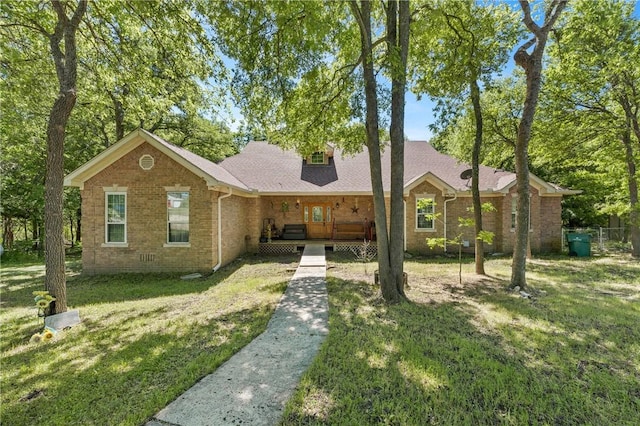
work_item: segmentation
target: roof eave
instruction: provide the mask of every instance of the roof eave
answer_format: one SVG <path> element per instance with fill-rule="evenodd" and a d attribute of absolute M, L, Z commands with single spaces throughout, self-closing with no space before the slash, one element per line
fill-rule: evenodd
<path fill-rule="evenodd" d="M 115 144 L 108 148 L 80 167 L 72 172 L 64 178 L 64 185 L 69 186 L 83 188 L 85 182 L 103 170 L 111 164 L 144 143 L 148 143 L 161 152 L 188 170 L 195 175 L 203 179 L 208 187 L 232 187 L 236 190 L 246 194 L 253 193 L 250 189 L 220 181 L 170 149 L 154 134 L 143 129 L 136 129 L 128 134 Z M 139 138 L 136 142 L 135 138 Z"/>
<path fill-rule="evenodd" d="M 207 183 L 207 186 L 209 190 L 221 192 L 228 192 L 233 189 L 233 195 L 238 195 L 249 198 L 256 198 L 260 196 L 257 190 L 248 189 L 229 184 L 216 181 L 217 182 Z"/>
<path fill-rule="evenodd" d="M 403 192 L 404 196 L 408 196 L 413 189 L 423 182 L 428 181 L 441 190 L 443 195 L 450 194 L 454 194 L 460 191 L 448 184 L 438 177 L 431 172 L 427 172 L 423 174 L 412 179 L 405 184 Z"/>
<path fill-rule="evenodd" d="M 128 134 L 119 141 L 91 159 L 86 163 L 81 166 L 64 177 L 63 182 L 64 186 L 71 186 L 83 189 L 84 183 L 89 179 L 104 169 L 116 159 L 120 158 L 146 141 L 145 137 L 140 133 L 140 129 L 136 129 Z M 136 142 L 131 141 L 140 136 L 140 140 Z"/>
<path fill-rule="evenodd" d="M 260 196 L 312 196 L 316 197 L 321 196 L 372 196 L 372 190 L 364 191 L 329 191 L 325 192 L 311 191 L 259 191 L 258 189 L 257 194 Z M 388 191 L 385 191 L 385 196 L 388 196 Z"/>
<path fill-rule="evenodd" d="M 560 189 L 555 189 L 554 192 L 551 192 L 540 194 L 543 197 L 555 196 L 576 195 L 584 193 L 582 192 L 584 191 L 580 190 Z"/>

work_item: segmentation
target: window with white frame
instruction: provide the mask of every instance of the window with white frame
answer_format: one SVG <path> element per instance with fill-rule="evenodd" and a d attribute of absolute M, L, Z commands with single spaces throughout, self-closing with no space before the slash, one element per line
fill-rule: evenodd
<path fill-rule="evenodd" d="M 416 229 L 421 230 L 435 230 L 435 200 L 433 195 L 421 195 L 416 197 Z"/>
<path fill-rule="evenodd" d="M 512 196 L 511 203 L 511 231 L 515 231 L 517 220 L 517 196 Z M 532 230 L 531 213 L 531 207 L 530 205 L 529 212 L 529 228 L 530 232 Z"/>
<path fill-rule="evenodd" d="M 172 243 L 181 244 L 189 243 L 189 192 L 183 191 L 178 192 L 167 192 L 167 241 L 170 245 Z"/>
<path fill-rule="evenodd" d="M 105 229 L 105 241 L 107 244 L 112 243 L 127 243 L 127 231 L 126 227 L 127 215 L 127 210 L 126 206 L 127 202 L 126 192 L 105 192 L 105 220 L 106 224 Z"/>

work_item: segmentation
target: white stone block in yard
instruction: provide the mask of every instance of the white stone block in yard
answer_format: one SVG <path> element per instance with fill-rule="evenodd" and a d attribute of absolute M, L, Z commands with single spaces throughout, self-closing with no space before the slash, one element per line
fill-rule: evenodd
<path fill-rule="evenodd" d="M 60 330 L 76 325 L 80 323 L 79 310 L 73 310 L 45 317 L 45 326 L 56 330 Z"/>

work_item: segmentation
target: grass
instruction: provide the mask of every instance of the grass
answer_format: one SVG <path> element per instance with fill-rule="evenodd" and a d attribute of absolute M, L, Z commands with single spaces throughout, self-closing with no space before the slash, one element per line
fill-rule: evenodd
<path fill-rule="evenodd" d="M 474 275 L 470 259 L 463 266 L 463 285 L 459 285 L 457 260 L 411 258 L 405 264 L 410 286 L 407 293 L 412 302 L 393 306 L 385 305 L 373 283 L 374 262 L 365 266 L 349 255 L 330 254 L 328 276 L 330 311 L 330 334 L 287 406 L 281 424 L 399 425 L 450 424 L 598 424 L 635 425 L 640 423 L 640 264 L 627 257 L 615 256 L 578 259 L 565 257 L 533 259 L 528 266 L 531 299 L 505 289 L 510 275 L 510 259 L 492 258 L 486 262 L 487 278 Z M 291 275 L 293 258 L 246 257 L 204 280 L 187 281 L 167 275 L 125 275 L 86 277 L 78 274 L 78 261 L 69 263 L 68 293 L 71 307 L 80 309 L 82 324 L 58 335 L 52 343 L 29 344 L 29 337 L 43 326 L 35 314 L 31 292 L 42 288 L 43 266 L 39 263 L 12 263 L 1 267 L 0 351 L 2 358 L 2 424 L 140 424 L 262 332 Z"/>
<path fill-rule="evenodd" d="M 586 259 L 552 258 L 532 260 L 528 267 L 532 299 L 505 290 L 510 273 L 510 259 L 490 259 L 485 267 L 492 277 L 474 276 L 471 262 L 464 265 L 464 285 L 458 285 L 457 263 L 444 260 L 410 259 L 405 265 L 411 287 L 407 293 L 412 302 L 395 306 L 385 306 L 362 265 L 341 257 L 332 258 L 328 281 L 330 304 L 330 333 L 314 363 L 304 376 L 298 389 L 288 404 L 282 424 L 382 424 L 405 425 L 440 424 L 597 424 L 640 425 L 640 264 L 627 258 L 607 257 Z"/>
<path fill-rule="evenodd" d="M 10 263 L 2 265 L 1 276 L 0 350 L 1 356 L 1 422 L 8 425 L 115 424 L 139 425 L 221 364 L 263 331 L 292 274 L 289 270 L 293 258 L 264 259 L 251 257 L 236 262 L 205 279 L 183 281 L 177 276 L 137 274 L 92 277 L 77 275 L 78 261 L 69 263 L 68 294 L 70 308 L 79 309 L 82 323 L 56 336 L 53 341 L 45 343 L 28 343 L 32 334 L 42 329 L 42 320 L 37 318 L 31 291 L 42 289 L 44 269 L 41 263 Z"/>

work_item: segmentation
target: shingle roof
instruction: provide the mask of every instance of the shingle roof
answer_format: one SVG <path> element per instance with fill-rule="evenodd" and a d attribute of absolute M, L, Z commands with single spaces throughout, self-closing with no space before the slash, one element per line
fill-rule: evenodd
<path fill-rule="evenodd" d="M 353 155 L 344 155 L 339 148 L 335 148 L 333 157 L 327 165 L 304 165 L 301 156 L 294 151 L 284 150 L 277 146 L 264 142 L 250 142 L 241 153 L 223 160 L 220 165 L 247 186 L 261 193 L 312 193 L 371 192 L 369 160 L 366 148 L 361 153 Z M 467 179 L 460 179 L 461 172 L 470 168 L 468 164 L 460 163 L 454 158 L 436 151 L 428 142 L 421 141 L 405 142 L 405 169 L 404 180 L 405 186 L 429 173 L 437 177 L 447 185 L 457 191 L 468 191 L 470 183 Z M 498 191 L 515 181 L 515 174 L 487 167 L 480 166 L 480 191 Z M 390 190 L 390 152 L 388 148 L 382 156 L 384 191 Z"/>
<path fill-rule="evenodd" d="M 260 192 L 272 193 L 289 192 L 329 193 L 334 192 L 371 192 L 371 187 L 368 164 L 368 159 L 366 153 L 361 153 L 351 157 L 343 158 L 337 148 L 334 152 L 334 156 L 327 165 L 310 165 L 305 167 L 303 172 L 303 160 L 299 154 L 294 151 L 286 151 L 277 146 L 263 142 L 250 142 L 241 153 L 224 160 L 219 164 L 251 188 L 256 189 Z"/>
<path fill-rule="evenodd" d="M 333 156 L 327 165 L 306 165 L 301 156 L 293 150 L 284 150 L 275 145 L 264 142 L 250 142 L 241 153 L 228 158 L 217 164 L 201 157 L 183 148 L 174 145 L 143 129 L 137 129 L 91 160 L 65 177 L 65 186 L 82 186 L 85 181 L 144 141 L 151 143 L 196 174 L 202 177 L 210 184 L 234 187 L 244 193 L 279 194 L 371 194 L 370 170 L 367 148 L 355 155 L 344 155 L 339 148 L 333 148 Z M 461 173 L 471 167 L 467 164 L 458 162 L 455 158 L 438 152 L 427 141 L 405 142 L 405 168 L 404 179 L 405 191 L 426 179 L 431 179 L 445 192 L 467 192 L 471 189 L 469 180 L 460 178 Z M 480 166 L 480 192 L 504 192 L 514 185 L 516 177 L 514 173 Z M 581 191 L 571 191 L 543 181 L 531 175 L 534 184 L 552 194 L 575 194 Z M 390 190 L 390 149 L 382 153 L 382 174 L 385 192 Z"/>
<path fill-rule="evenodd" d="M 196 167 L 223 184 L 231 185 L 244 190 L 249 190 L 249 188 L 224 168 L 217 164 L 185 149 L 172 144 L 152 133 L 142 129 L 139 130 L 146 134 L 171 151 L 184 159 Z"/>
<path fill-rule="evenodd" d="M 423 174 L 429 172 L 436 176 L 457 191 L 466 191 L 470 189 L 470 180 L 461 178 L 462 172 L 471 168 L 469 164 L 460 162 L 453 157 L 440 153 L 428 142 L 417 141 L 405 143 L 405 184 Z M 483 166 L 479 167 L 479 187 L 481 191 L 499 191 L 516 179 L 514 173 Z"/>

